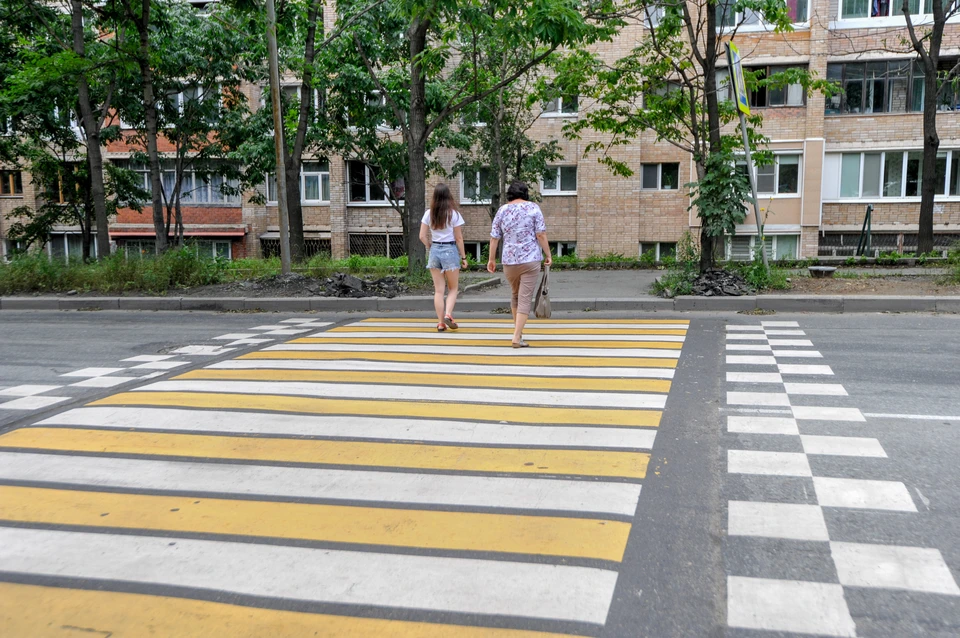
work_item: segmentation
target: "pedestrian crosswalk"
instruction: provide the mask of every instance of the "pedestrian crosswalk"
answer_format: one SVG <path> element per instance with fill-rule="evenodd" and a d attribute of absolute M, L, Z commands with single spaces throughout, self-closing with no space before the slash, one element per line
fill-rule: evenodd
<path fill-rule="evenodd" d="M 504 320 L 465 320 L 457 333 L 437 334 L 431 320 L 377 318 L 287 335 L 291 340 L 121 392 L 0 435 L 0 624 L 17 636 L 46 636 L 68 626 L 124 635 L 146 625 L 158 636 L 494 636 L 595 635 L 606 623 L 655 438 L 689 325 L 677 320 L 554 320 L 532 324 L 525 333 L 531 348 L 510 348 L 511 323 Z"/>

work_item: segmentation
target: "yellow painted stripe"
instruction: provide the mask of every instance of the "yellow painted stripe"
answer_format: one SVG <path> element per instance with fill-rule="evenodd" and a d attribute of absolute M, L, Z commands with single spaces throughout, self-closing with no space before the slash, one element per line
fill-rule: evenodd
<path fill-rule="evenodd" d="M 516 355 L 507 357 L 486 355 L 458 355 L 454 352 L 433 354 L 421 353 L 378 352 L 274 351 L 259 351 L 242 355 L 237 359 L 294 359 L 317 360 L 352 360 L 436 363 L 473 364 L 504 366 L 517 365 L 532 366 L 584 367 L 665 368 L 677 368 L 677 359 L 629 357 L 586 357 L 532 356 Z"/>
<path fill-rule="evenodd" d="M 634 452 L 471 447 L 326 440 L 277 439 L 265 438 L 62 428 L 28 427 L 12 431 L 0 437 L 0 448 L 21 448 L 25 449 L 266 461 L 486 472 L 505 472 L 531 474 L 563 474 L 644 479 L 650 454 Z"/>
<path fill-rule="evenodd" d="M 128 392 L 114 395 L 88 404 L 93 406 L 108 405 L 134 405 L 275 411 L 314 414 L 339 414 L 425 418 L 521 423 L 624 426 L 658 426 L 661 412 L 653 410 L 539 407 L 466 403 L 454 403 L 349 399 L 332 399 L 278 395 L 252 395 L 225 393 L 183 392 Z"/>
<path fill-rule="evenodd" d="M 656 336 L 660 335 L 685 336 L 688 330 L 680 329 L 636 329 L 624 327 L 615 329 L 607 328 L 536 328 L 526 327 L 523 334 L 568 335 L 646 335 Z M 365 326 L 361 324 L 354 324 L 346 326 L 339 327 L 326 331 L 340 333 L 389 332 L 416 333 L 422 333 L 432 328 L 436 324 L 426 324 L 422 327 L 399 326 L 395 327 L 373 326 Z M 513 334 L 512 327 L 497 328 L 487 327 L 476 328 L 463 324 L 458 333 L 481 334 Z"/>
<path fill-rule="evenodd" d="M 502 341 L 490 340 L 475 340 L 471 339 L 445 340 L 418 338 L 343 337 L 338 339 L 320 338 L 301 338 L 293 340 L 287 343 L 302 344 L 364 344 L 387 345 L 427 345 L 447 348 L 448 347 L 483 346 L 488 347 L 511 348 L 510 340 L 505 337 Z M 601 341 L 531 341 L 531 347 L 567 348 L 589 348 L 670 349 L 680 350 L 684 344 L 675 342 Z"/>
<path fill-rule="evenodd" d="M 685 324 L 689 325 L 690 320 L 674 319 L 638 319 L 634 320 L 626 319 L 592 319 L 588 320 L 578 319 L 556 319 L 543 320 L 549 323 L 593 323 L 599 326 L 606 324 L 626 325 L 633 324 Z M 409 322 L 422 321 L 427 324 L 435 321 L 433 319 L 415 318 L 395 318 L 368 318 L 354 323 L 377 322 Z M 486 323 L 504 323 L 513 324 L 513 319 L 504 319 L 482 318 L 475 321 Z M 467 320 L 463 323 L 469 324 L 471 320 Z"/>
<path fill-rule="evenodd" d="M 565 635 L 530 631 L 340 616 L 248 607 L 214 602 L 139 594 L 0 583 L 0 624 L 4 636 L 23 638 L 73 638 L 111 636 L 115 638 L 204 638 L 219 637 L 242 638 L 531 638 L 570 638 Z"/>
<path fill-rule="evenodd" d="M 412 373 L 322 370 L 228 369 L 199 369 L 179 375 L 173 379 L 215 379 L 283 381 L 332 382 L 450 387 L 503 388 L 526 390 L 552 389 L 556 390 L 642 392 L 668 393 L 672 383 L 668 380 L 648 379 L 592 378 L 577 378 L 452 374 Z"/>
<path fill-rule="evenodd" d="M 530 554 L 621 561 L 631 525 L 616 521 L 546 516 L 533 516 L 292 503 L 81 491 L 27 487 L 0 486 L 0 519 L 15 522 L 214 534 L 451 550 Z"/>

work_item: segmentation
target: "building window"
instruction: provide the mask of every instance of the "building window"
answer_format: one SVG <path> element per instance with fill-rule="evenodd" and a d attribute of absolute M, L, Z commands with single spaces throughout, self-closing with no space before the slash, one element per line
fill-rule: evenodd
<path fill-rule="evenodd" d="M 484 251 L 488 250 L 489 246 L 489 242 L 480 242 L 478 241 L 474 242 L 466 241 L 464 244 L 466 254 L 470 256 L 475 261 L 479 262 L 484 261 L 483 257 Z"/>
<path fill-rule="evenodd" d="M 576 255 L 576 242 L 571 242 L 549 242 L 548 245 L 552 254 L 558 256 L 572 256 Z"/>
<path fill-rule="evenodd" d="M 675 256 L 676 252 L 676 242 L 641 242 L 639 252 L 640 257 L 647 255 L 651 255 L 655 261 L 662 261 L 663 258 Z"/>
<path fill-rule="evenodd" d="M 219 119 L 219 108 L 222 102 L 222 96 L 221 87 L 217 84 L 209 86 L 187 86 L 178 91 L 166 93 L 166 100 L 170 115 L 174 114 L 181 117 L 199 109 L 207 114 L 206 121 L 210 124 L 216 123 Z"/>
<path fill-rule="evenodd" d="M 805 92 L 801 84 L 792 84 L 782 87 L 773 87 L 769 86 L 759 87 L 750 92 L 750 105 L 754 108 L 777 107 L 797 107 L 805 105 Z M 771 66 L 767 67 L 752 68 L 748 69 L 757 74 L 758 79 L 770 78 L 776 74 L 784 72 L 792 68 L 801 68 L 803 67 Z"/>
<path fill-rule="evenodd" d="M 185 205 L 238 205 L 242 202 L 239 190 L 239 180 L 194 167 L 183 169 L 180 186 L 180 202 Z M 164 196 L 168 202 L 172 200 L 176 185 L 176 171 L 174 162 L 162 162 L 161 167 L 161 179 Z M 140 175 L 140 186 L 149 193 L 152 189 L 149 167 L 138 163 L 131 163 L 126 167 Z"/>
<path fill-rule="evenodd" d="M 750 9 L 737 11 L 735 0 L 721 0 L 717 5 L 717 19 L 718 29 L 728 30 L 745 26 L 757 25 L 762 26 L 766 24 L 760 13 Z M 808 20 L 808 0 L 786 0 L 787 9 L 793 23 L 802 23 Z"/>
<path fill-rule="evenodd" d="M 18 196 L 23 194 L 22 172 L 18 170 L 0 170 L 0 195 L 7 196 Z"/>
<path fill-rule="evenodd" d="M 757 194 L 795 194 L 799 192 L 800 154 L 779 154 L 774 156 L 774 163 L 757 167 L 756 176 Z"/>
<path fill-rule="evenodd" d="M 824 170 L 825 177 L 839 163 L 839 189 L 824 188 L 824 198 L 891 198 L 920 197 L 923 151 L 903 151 L 827 154 Z M 960 150 L 938 151 L 936 165 L 936 195 L 960 196 Z"/>
<path fill-rule="evenodd" d="M 570 95 L 559 96 L 551 99 L 544 103 L 543 108 L 543 114 L 550 116 L 567 116 L 576 115 L 579 110 L 579 96 L 575 94 L 568 94 Z"/>
<path fill-rule="evenodd" d="M 541 185 L 541 194 L 546 195 L 575 195 L 577 191 L 577 166 L 567 166 L 551 167 L 547 166 L 546 173 L 542 176 Z"/>
<path fill-rule="evenodd" d="M 679 163 L 663 163 L 659 164 L 642 164 L 641 169 L 641 187 L 645 190 L 677 190 L 679 187 Z"/>
<path fill-rule="evenodd" d="M 155 255 L 156 251 L 156 244 L 155 239 L 125 239 L 120 246 L 124 252 L 127 259 L 136 258 L 136 259 L 149 258 Z"/>
<path fill-rule="evenodd" d="M 378 178 L 379 168 L 354 160 L 348 162 L 349 198 L 351 203 L 367 203 L 382 204 L 388 202 L 388 194 L 394 201 L 402 202 L 405 191 L 405 180 L 400 178 L 391 183 L 380 182 Z"/>
<path fill-rule="evenodd" d="M 70 260 L 82 260 L 83 256 L 83 247 L 82 234 L 78 233 L 51 233 L 48 238 L 48 250 L 51 258 L 67 261 Z M 91 238 L 90 252 L 91 256 L 95 258 L 97 254 L 96 238 L 94 234 Z"/>
<path fill-rule="evenodd" d="M 799 235 L 772 235 L 764 238 L 764 251 L 768 259 L 775 260 L 796 259 L 798 255 L 799 241 Z M 757 235 L 738 235 L 731 237 L 727 237 L 725 242 L 726 254 L 726 259 L 730 261 L 753 261 L 756 255 Z"/>
<path fill-rule="evenodd" d="M 827 99 L 825 109 L 826 114 L 858 114 L 922 112 L 924 97 L 924 72 L 919 63 L 906 60 L 883 62 L 828 64 L 827 79 L 840 85 L 842 92 Z M 953 85 L 942 88 L 938 111 L 960 111 L 960 92 Z M 939 70 L 945 74 L 958 63 L 956 58 L 949 60 L 941 60 Z"/>
<path fill-rule="evenodd" d="M 304 162 L 301 167 L 301 202 L 306 203 L 330 203 L 330 180 L 329 163 L 325 162 Z"/>
<path fill-rule="evenodd" d="M 492 191 L 491 187 L 492 175 L 491 171 L 488 167 L 484 167 L 478 170 L 465 173 L 461 173 L 461 204 L 489 204 L 492 199 Z"/>
<path fill-rule="evenodd" d="M 901 0 L 841 0 L 841 19 L 864 18 L 879 18 L 895 16 L 901 16 L 903 3 Z M 932 0 L 909 0 L 910 15 L 927 15 L 932 13 Z"/>

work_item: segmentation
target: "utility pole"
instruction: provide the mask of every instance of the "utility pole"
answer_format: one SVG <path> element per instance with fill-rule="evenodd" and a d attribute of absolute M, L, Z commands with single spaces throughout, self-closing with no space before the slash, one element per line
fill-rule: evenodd
<path fill-rule="evenodd" d="M 276 160 L 275 172 L 280 233 L 281 272 L 288 275 L 291 271 L 291 261 L 285 166 L 284 127 L 282 112 L 276 24 L 275 0 L 266 0 L 267 34 L 270 90 L 274 125 L 274 136 Z"/>

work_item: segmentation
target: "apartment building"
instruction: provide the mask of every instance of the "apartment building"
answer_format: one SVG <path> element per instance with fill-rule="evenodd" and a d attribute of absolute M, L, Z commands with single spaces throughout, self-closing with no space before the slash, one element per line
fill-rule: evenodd
<path fill-rule="evenodd" d="M 770 140 L 775 162 L 758 170 L 757 181 L 768 252 L 776 258 L 853 254 L 868 203 L 873 205 L 873 245 L 879 250 L 913 251 L 916 244 L 922 140 L 922 74 L 901 38 L 906 36 L 905 20 L 894 0 L 787 0 L 796 30 L 776 34 L 756 16 L 727 12 L 721 17 L 727 31 L 738 24 L 736 39 L 746 67 L 772 74 L 795 65 L 842 84 L 843 94 L 827 99 L 798 85 L 751 94 L 751 108 L 763 114 L 763 132 Z M 617 177 L 582 150 L 598 137 L 587 134 L 577 142 L 563 138 L 563 126 L 591 104 L 570 94 L 546 104 L 531 133 L 536 139 L 559 139 L 564 157 L 537 186 L 548 227 L 548 236 L 560 253 L 637 255 L 652 251 L 657 259 L 671 253 L 684 233 L 699 231 L 684 185 L 695 179 L 690 156 L 647 132 L 630 144 L 610 151 L 634 170 L 632 178 Z M 403 186 L 377 184 L 368 167 L 347 157 L 306 160 L 301 177 L 301 196 L 308 250 L 342 257 L 351 254 L 401 255 L 403 250 L 400 216 L 385 197 L 385 189 Z M 263 184 L 266 204 L 253 204 L 249 192 L 241 197 L 224 197 L 215 180 L 187 177 L 191 192 L 184 204 L 185 234 L 206 252 L 230 258 L 276 253 L 279 232 L 273 184 Z M 935 217 L 936 246 L 945 248 L 960 240 L 960 93 L 946 90 L 937 120 L 941 144 Z M 477 186 L 480 175 L 463 175 L 449 182 L 467 223 L 464 231 L 469 251 L 478 256 L 489 237 L 490 212 Z M 153 226 L 148 211 L 123 211 L 110 225 L 111 238 L 130 253 L 152 251 Z M 28 176 L 8 169 L 0 172 L 0 214 L 37 200 Z M 751 215 L 723 247 L 727 257 L 748 260 L 754 253 L 757 231 Z M 58 229 L 47 248 L 52 256 L 73 255 L 79 250 L 75 228 Z M 626 53 L 644 36 L 641 27 L 625 30 L 616 42 L 605 44 L 601 54 L 612 60 Z M 960 55 L 960 18 L 947 26 L 942 49 L 945 68 L 951 67 Z M 129 161 L 129 148 L 117 142 L 106 149 L 109 161 Z M 915 25 L 930 20 L 928 0 L 913 0 Z M 260 103 L 260 88 L 247 87 L 251 103 Z M 452 166 L 453 153 L 440 153 L 440 161 Z M 10 221 L 0 221 L 0 238 Z M 5 240 L 4 253 L 14 248 Z"/>

